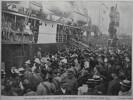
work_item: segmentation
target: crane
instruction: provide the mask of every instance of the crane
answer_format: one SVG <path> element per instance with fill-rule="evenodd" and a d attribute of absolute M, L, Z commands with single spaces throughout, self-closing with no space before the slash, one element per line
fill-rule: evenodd
<path fill-rule="evenodd" d="M 110 9 L 110 14 L 109 15 L 110 19 L 109 28 L 108 30 L 111 42 L 109 45 L 109 46 L 116 47 L 117 45 L 117 39 L 118 41 L 117 34 L 117 28 L 119 27 L 119 23 L 120 15 L 117 8 L 117 3 L 116 6 L 112 6 Z"/>

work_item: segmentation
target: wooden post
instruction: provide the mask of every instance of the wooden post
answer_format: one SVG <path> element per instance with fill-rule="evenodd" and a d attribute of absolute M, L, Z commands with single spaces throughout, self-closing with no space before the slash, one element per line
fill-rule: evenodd
<path fill-rule="evenodd" d="M 16 14 L 15 17 L 15 24 L 16 26 L 16 22 L 17 18 L 16 20 Z"/>

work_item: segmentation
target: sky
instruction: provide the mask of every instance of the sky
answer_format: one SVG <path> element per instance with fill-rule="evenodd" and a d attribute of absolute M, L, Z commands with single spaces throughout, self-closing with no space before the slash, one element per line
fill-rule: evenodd
<path fill-rule="evenodd" d="M 88 15 L 89 16 L 91 17 L 92 23 L 92 24 L 99 25 L 100 25 L 100 27 L 104 34 L 108 34 L 107 29 L 108 31 L 109 19 L 109 15 L 110 7 L 115 4 L 117 3 L 119 14 L 120 12 L 120 22 L 119 31 L 118 29 L 119 34 L 126 34 L 131 35 L 132 31 L 132 22 L 133 14 L 132 16 L 133 10 L 133 3 L 129 2 L 120 1 L 118 2 L 99 2 L 93 1 L 95 2 L 85 1 L 80 1 L 78 0 L 77 2 L 76 0 L 72 6 L 71 3 L 67 1 L 54 2 L 50 1 L 49 3 L 49 1 L 45 1 L 44 6 L 44 8 L 53 9 L 54 11 L 56 10 L 60 12 L 71 13 L 73 12 L 73 9 L 75 9 L 80 12 L 83 13 L 84 13 L 84 8 L 87 9 Z M 83 19 L 81 16 L 74 16 L 74 19 L 80 19 L 84 20 Z M 107 13 L 103 13 L 104 10 Z"/>

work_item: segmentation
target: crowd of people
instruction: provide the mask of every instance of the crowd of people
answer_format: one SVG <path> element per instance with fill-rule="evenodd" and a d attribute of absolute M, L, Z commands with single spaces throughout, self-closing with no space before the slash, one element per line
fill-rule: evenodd
<path fill-rule="evenodd" d="M 28 20 L 25 20 L 25 17 L 21 17 L 13 14 L 10 14 L 2 13 L 2 40 L 18 41 L 21 41 L 22 38 L 25 42 L 31 41 L 29 42 L 35 42 L 38 40 L 34 40 L 34 39 L 33 35 L 37 35 L 39 29 L 39 25 L 40 25 L 39 21 L 34 19 L 29 18 Z M 22 32 L 23 34 L 23 39 L 22 36 Z"/>
<path fill-rule="evenodd" d="M 13 96 L 33 96 L 42 95 L 40 96 L 47 95 L 116 95 L 127 96 L 131 95 L 131 61 L 131 54 L 129 54 L 128 49 L 118 49 L 114 50 L 110 48 L 106 49 L 102 48 L 99 48 L 95 50 L 85 49 L 76 48 L 72 46 L 68 46 L 64 45 L 63 47 L 57 50 L 57 52 L 49 53 L 45 53 L 47 52 L 42 53 L 43 49 L 39 48 L 34 58 L 32 59 L 27 59 L 22 66 L 23 67 L 17 68 L 19 67 L 15 66 L 10 69 L 10 73 L 6 73 L 3 69 L 2 71 L 1 86 L 1 91 L 2 95 Z M 7 75 L 11 77 L 6 77 Z"/>
<path fill-rule="evenodd" d="M 77 40 L 81 40 L 82 36 L 83 33 L 81 29 L 75 27 L 63 25 L 57 24 L 57 31 L 56 40 L 57 42 L 62 43 L 66 42 L 71 38 L 73 38 Z"/>

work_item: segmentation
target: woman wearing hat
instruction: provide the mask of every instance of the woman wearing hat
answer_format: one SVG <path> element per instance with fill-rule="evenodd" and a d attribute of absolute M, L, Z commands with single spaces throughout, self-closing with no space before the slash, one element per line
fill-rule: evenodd
<path fill-rule="evenodd" d="M 131 81 L 127 80 L 122 80 L 124 81 L 120 82 L 121 86 L 121 88 L 118 95 L 121 96 L 131 96 L 132 92 L 131 94 L 132 90 L 131 92 Z"/>

